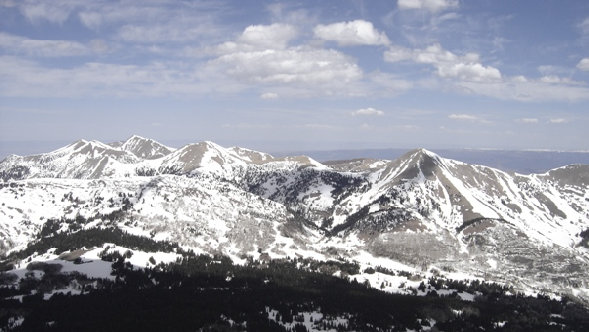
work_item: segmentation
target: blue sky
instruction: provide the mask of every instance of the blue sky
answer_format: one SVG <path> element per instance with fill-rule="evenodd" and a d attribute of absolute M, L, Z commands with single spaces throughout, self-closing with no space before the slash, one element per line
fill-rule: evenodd
<path fill-rule="evenodd" d="M 316 1 L 154 1 L 0 0 L 0 154 L 30 152 L 82 138 L 116 142 L 137 133 L 173 145 L 210 139 L 225 146 L 237 145 L 268 151 L 375 148 L 477 148 L 589 150 L 589 1 L 462 1 L 458 0 Z"/>

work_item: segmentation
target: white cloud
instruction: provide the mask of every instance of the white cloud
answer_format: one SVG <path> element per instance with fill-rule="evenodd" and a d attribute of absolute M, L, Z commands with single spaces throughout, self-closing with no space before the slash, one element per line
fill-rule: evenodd
<path fill-rule="evenodd" d="M 444 78 L 454 78 L 462 81 L 485 82 L 499 81 L 502 77 L 501 73 L 498 69 L 491 66 L 485 66 L 481 64 L 478 54 L 474 53 L 468 53 L 462 56 L 459 56 L 442 48 L 441 45 L 436 43 L 424 49 L 417 49 L 411 50 L 406 48 L 395 46 L 391 46 L 384 54 L 384 60 L 390 62 L 404 61 L 409 60 L 418 63 L 429 64 L 435 67 L 438 76 Z"/>
<path fill-rule="evenodd" d="M 213 91 L 221 93 L 248 91 L 263 99 L 272 98 L 271 93 L 284 97 L 396 95 L 410 88 L 411 83 L 380 71 L 365 73 L 353 57 L 335 49 L 328 49 L 313 36 L 303 35 L 307 40 L 302 40 L 297 27 L 305 24 L 307 30 L 318 28 L 318 18 L 303 11 L 275 8 L 272 14 L 280 15 L 282 19 L 273 18 L 274 24 L 247 26 L 231 40 L 221 38 L 234 33 L 234 25 L 218 24 L 225 16 L 228 5 L 220 2 L 185 2 L 169 5 L 168 0 L 147 2 L 98 0 L 93 1 L 53 0 L 51 8 L 42 0 L 28 0 L 14 3 L 23 15 L 36 22 L 77 23 L 94 31 L 91 35 L 108 36 L 109 41 L 99 40 L 81 42 L 62 40 L 33 40 L 0 33 L 0 50 L 5 55 L 26 55 L 30 57 L 57 57 L 108 54 L 87 64 L 72 64 L 63 69 L 40 61 L 12 61 L 24 74 L 19 76 L 7 63 L 0 65 L 0 69 L 14 78 L 10 86 L 3 77 L 1 94 L 28 96 L 64 95 L 70 92 L 72 96 L 93 95 L 92 91 L 99 95 L 156 95 L 165 90 L 172 95 L 183 95 L 188 92 Z M 322 26 L 327 29 L 342 28 L 323 36 L 344 44 L 367 44 L 382 45 L 390 43 L 387 36 L 367 21 L 358 20 Z M 129 61 L 140 55 L 142 59 L 155 59 L 150 64 L 139 60 L 135 66 L 118 65 L 122 55 Z M 112 74 L 112 81 L 106 80 L 106 73 Z M 101 65 L 105 73 L 95 69 Z"/>
<path fill-rule="evenodd" d="M 297 35 L 297 29 L 292 25 L 276 23 L 271 25 L 251 25 L 246 27 L 239 39 L 239 41 L 250 45 L 256 46 L 261 49 L 285 48 L 290 40 L 294 39 Z"/>
<path fill-rule="evenodd" d="M 454 120 L 479 121 L 481 121 L 481 118 L 478 117 L 473 115 L 467 114 L 451 114 L 447 117 Z"/>
<path fill-rule="evenodd" d="M 306 123 L 308 124 L 304 124 L 303 127 L 311 129 L 332 129 L 336 128 L 332 125 L 317 123 Z"/>
<path fill-rule="evenodd" d="M 566 77 L 562 77 L 555 75 L 548 75 L 540 78 L 539 81 L 544 83 L 553 84 L 558 84 L 579 85 L 584 85 L 585 83 L 577 81 L 571 80 L 570 78 Z"/>
<path fill-rule="evenodd" d="M 160 24 L 146 26 L 142 25 L 126 25 L 120 28 L 118 35 L 119 38 L 125 41 L 140 42 L 150 43 L 157 42 L 172 42 L 196 40 L 201 36 L 209 34 L 206 26 L 198 25 L 190 27 L 185 27 L 180 25 Z"/>
<path fill-rule="evenodd" d="M 399 9 L 403 10 L 414 9 L 421 9 L 429 11 L 434 13 L 445 9 L 454 8 L 458 7 L 458 0 L 398 0 L 398 5 Z"/>
<path fill-rule="evenodd" d="M 180 66 L 176 63 L 167 63 L 161 62 L 144 65 L 126 65 L 103 63 L 90 63 L 66 69 L 58 68 L 46 68 L 33 61 L 29 61 L 14 57 L 6 56 L 0 56 L 0 63 L 0 91 L 0 95 L 14 97 L 64 97 L 68 98 L 84 96 L 115 96 L 119 97 L 136 96 L 183 96 L 207 93 L 216 88 L 215 82 L 205 81 L 189 66 Z M 225 89 L 232 88 L 228 85 Z"/>
<path fill-rule="evenodd" d="M 99 29 L 104 22 L 103 16 L 101 13 L 90 11 L 79 12 L 78 16 L 83 25 L 95 31 Z"/>
<path fill-rule="evenodd" d="M 354 116 L 381 116 L 385 114 L 383 111 L 370 107 L 367 108 L 359 109 L 350 113 Z"/>
<path fill-rule="evenodd" d="M 336 85 L 360 79 L 362 75 L 361 69 L 349 58 L 343 54 L 334 50 L 316 49 L 305 47 L 296 47 L 282 50 L 276 50 L 270 49 L 261 51 L 237 52 L 225 54 L 210 62 L 210 64 L 230 76 L 241 81 L 272 84 L 281 83 L 325 84 Z"/>
<path fill-rule="evenodd" d="M 371 22 L 360 20 L 353 20 L 355 21 L 341 22 L 325 25 L 317 25 L 313 31 L 316 38 L 331 41 L 335 41 L 342 45 L 388 45 L 390 42 L 385 33 L 377 31 Z"/>
<path fill-rule="evenodd" d="M 61 68 L 49 67 L 38 61 L 29 61 L 6 55 L 0 58 L 0 95 L 25 97 L 134 96 L 193 96 L 211 93 L 234 93 L 249 90 L 263 99 L 271 99 L 276 97 L 357 96 L 379 95 L 394 96 L 410 88 L 411 84 L 393 75 L 379 72 L 364 73 L 353 58 L 337 50 L 305 45 L 290 45 L 297 36 L 297 31 L 293 26 L 282 24 L 273 24 L 266 26 L 251 26 L 244 29 L 242 33 L 233 40 L 209 48 L 201 47 L 199 56 L 201 61 L 186 61 L 176 58 L 132 65 L 108 63 L 108 58 L 89 63 Z M 60 56 L 104 52 L 109 50 L 105 42 L 99 40 L 83 44 L 75 42 L 57 41 L 28 44 L 36 46 L 19 47 L 19 54 L 51 56 Z M 26 39 L 6 34 L 0 34 L 0 46 L 17 45 Z M 170 52 L 155 42 L 146 50 L 150 52 Z M 106 15 L 97 21 L 108 20 L 115 19 Z M 135 51 L 143 46 L 133 45 Z M 99 29 L 104 23 L 96 23 Z"/>
<path fill-rule="evenodd" d="M 499 70 L 490 66 L 484 66 L 480 63 L 478 54 L 472 53 L 468 53 L 463 56 L 458 56 L 453 53 L 443 49 L 440 44 L 434 44 L 425 49 L 417 51 L 416 56 L 415 62 L 422 63 L 431 64 L 437 68 L 437 73 L 440 77 L 453 78 L 457 78 L 464 81 L 473 81 L 477 82 L 486 81 L 496 81 L 501 79 L 501 74 Z"/>
<path fill-rule="evenodd" d="M 71 12 L 77 5 L 75 2 L 65 1 L 49 1 L 51 2 L 43 1 L 23 1 L 20 6 L 20 11 L 30 22 L 37 23 L 44 20 L 52 23 L 63 24 L 68 18 Z"/>
<path fill-rule="evenodd" d="M 560 124 L 569 122 L 568 121 L 568 120 L 564 118 L 551 118 L 553 119 L 549 119 L 549 123 L 556 124 Z"/>
<path fill-rule="evenodd" d="M 117 2 L 96 0 L 83 2 L 78 1 L 81 7 L 77 12 L 77 17 L 82 24 L 92 30 L 99 32 L 103 29 L 112 29 L 116 30 L 115 37 L 123 41 L 142 43 L 157 43 L 195 41 L 201 42 L 215 35 L 220 29 L 216 22 L 215 12 L 220 10 L 221 5 L 213 2 L 179 2 L 172 6 L 165 1 L 149 1 L 145 2 L 131 1 Z"/>
<path fill-rule="evenodd" d="M 234 41 L 228 41 L 221 44 L 216 47 L 213 52 L 219 55 L 242 52 L 249 52 L 271 50 L 283 50 L 287 48 L 290 41 L 296 37 L 298 33 L 295 27 L 291 25 L 275 23 L 271 25 L 251 25 L 245 28 L 239 37 Z"/>
<path fill-rule="evenodd" d="M 540 78 L 540 82 L 547 83 L 561 83 L 566 82 L 571 80 L 561 78 L 561 77 L 554 75 L 548 75 Z"/>
<path fill-rule="evenodd" d="M 421 84 L 425 87 L 435 89 L 453 89 L 462 93 L 483 95 L 504 100 L 510 100 L 538 102 L 543 101 L 572 101 L 589 100 L 589 88 L 582 82 L 574 81 L 568 78 L 555 75 L 547 75 L 537 79 L 533 79 L 522 76 L 504 77 L 498 69 L 491 66 L 485 66 L 481 64 L 479 55 L 475 53 L 468 53 L 461 56 L 445 50 L 438 44 L 434 44 L 424 49 L 411 49 L 399 46 L 391 45 L 388 50 L 384 52 L 384 61 L 391 62 L 410 61 L 416 63 L 429 64 L 435 68 L 438 77 L 456 79 L 452 85 L 448 85 L 448 81 L 438 82 L 431 80 Z M 555 72 L 565 70 L 552 66 L 541 66 L 537 69 L 544 72 Z M 580 61 L 576 68 L 589 70 L 589 57 Z"/>
<path fill-rule="evenodd" d="M 515 121 L 522 123 L 530 124 L 534 124 L 539 122 L 539 119 L 537 118 L 520 118 L 522 119 L 518 119 Z"/>
<path fill-rule="evenodd" d="M 585 71 L 589 71 L 589 56 L 588 58 L 584 58 L 580 60 L 576 67 L 581 70 Z"/>
<path fill-rule="evenodd" d="M 208 62 L 207 68 L 210 72 L 223 75 L 227 78 L 249 86 L 253 84 L 272 85 L 273 90 L 281 95 L 293 94 L 293 91 L 284 91 L 285 87 L 297 90 L 296 94 L 350 95 L 354 93 L 354 84 L 362 80 L 363 72 L 353 59 L 338 51 L 331 49 L 316 48 L 308 46 L 289 46 L 289 42 L 298 34 L 293 26 L 281 24 L 248 26 L 235 41 L 230 41 L 220 44 L 211 52 L 217 56 Z"/>
<path fill-rule="evenodd" d="M 413 87 L 413 83 L 409 81 L 401 79 L 391 74 L 379 72 L 373 72 L 366 75 L 371 82 L 375 83 L 378 89 L 382 89 L 383 95 L 390 97 L 406 91 Z"/>
<path fill-rule="evenodd" d="M 512 78 L 506 78 L 502 81 L 498 82 L 460 82 L 456 85 L 468 93 L 483 95 L 503 100 L 513 100 L 529 102 L 560 101 L 574 101 L 589 100 L 589 89 L 585 86 L 578 84 L 546 83 L 539 80 L 528 79 L 517 76 Z"/>
<path fill-rule="evenodd" d="M 460 62 L 456 63 L 446 63 L 438 66 L 438 75 L 441 77 L 457 78 L 464 81 L 486 81 L 501 80 L 501 74 L 499 70 L 490 66 L 484 66 L 479 63 L 467 63 Z"/>
<path fill-rule="evenodd" d="M 414 53 L 414 51 L 410 50 L 410 49 L 393 45 L 391 46 L 390 46 L 388 50 L 384 52 L 384 60 L 388 62 L 397 62 L 402 61 L 409 60 L 413 57 Z"/>
<path fill-rule="evenodd" d="M 277 93 L 267 92 L 262 94 L 261 93 L 260 98 L 263 99 L 268 100 L 275 99 L 279 98 L 279 95 Z"/>
<path fill-rule="evenodd" d="M 9 8 L 16 7 L 17 5 L 15 1 L 13 0 L 0 0 L 0 6 Z"/>
<path fill-rule="evenodd" d="M 7 52 L 19 54 L 25 54 L 29 56 L 51 57 L 70 56 L 77 56 L 90 53 L 92 50 L 85 45 L 79 42 L 64 40 L 35 40 L 0 32 L 0 48 L 3 48 Z"/>
<path fill-rule="evenodd" d="M 420 129 L 420 127 L 416 125 L 409 124 L 405 124 L 403 125 L 395 125 L 394 128 L 407 131 L 412 131 Z"/>
<path fill-rule="evenodd" d="M 317 13 L 301 6 L 297 3 L 293 1 L 285 1 L 281 2 L 274 2 L 267 5 L 265 7 L 271 17 L 271 22 L 280 22 L 290 24 L 301 27 L 308 26 L 308 27 L 313 26 L 317 23 L 318 18 Z"/>
<path fill-rule="evenodd" d="M 447 12 L 449 13 L 442 14 L 438 16 L 435 16 L 430 19 L 430 21 L 429 25 L 431 29 L 436 30 L 440 29 L 441 25 L 446 22 L 456 20 L 462 17 L 458 14 L 454 12 Z M 502 47 L 503 39 L 497 37 L 497 38 L 494 39 L 493 43 L 497 48 Z"/>
<path fill-rule="evenodd" d="M 579 25 L 580 30 L 581 28 L 582 33 L 587 34 L 589 34 L 589 17 L 586 17 Z"/>
<path fill-rule="evenodd" d="M 93 1 L 91 2 L 85 2 L 85 7 L 79 11 L 78 16 L 80 22 L 90 29 L 98 31 L 101 27 L 115 23 L 123 23 L 128 26 L 133 25 L 141 27 L 150 27 L 156 25 L 160 25 L 164 22 L 171 26 L 175 26 L 190 21 L 196 25 L 203 17 L 197 15 L 181 15 L 183 10 L 185 14 L 189 8 L 181 7 L 174 9 L 171 7 L 149 5 L 143 5 L 139 2 L 109 2 Z"/>
<path fill-rule="evenodd" d="M 176 2 L 172 5 L 169 1 L 122 1 L 100 0 L 87 1 L 71 0 L 20 0 L 17 5 L 23 16 L 34 24 L 49 22 L 57 24 L 66 24 L 68 20 L 78 19 L 81 24 L 90 29 L 98 32 L 102 29 L 116 31 L 114 37 L 124 41 L 152 43 L 159 42 L 197 41 L 202 42 L 215 36 L 221 31 L 227 32 L 216 21 L 219 13 L 226 9 L 221 2 L 206 1 L 198 2 Z"/>
<path fill-rule="evenodd" d="M 540 65 L 542 66 L 538 66 L 538 71 L 542 74 L 547 76 L 552 75 L 567 75 L 571 74 L 571 69 L 566 67 L 561 66 L 549 65 Z"/>

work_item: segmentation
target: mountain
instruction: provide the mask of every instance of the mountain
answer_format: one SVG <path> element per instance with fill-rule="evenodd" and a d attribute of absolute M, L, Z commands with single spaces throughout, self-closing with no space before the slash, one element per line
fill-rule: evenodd
<path fill-rule="evenodd" d="M 238 166 L 257 165 L 284 162 L 299 165 L 307 165 L 322 166 L 318 162 L 306 156 L 276 158 L 268 154 L 247 149 L 235 147 L 226 149 L 212 142 L 207 141 L 187 145 L 179 149 L 170 148 L 153 140 L 135 135 L 124 141 L 105 144 L 97 141 L 80 140 L 64 147 L 48 153 L 24 157 L 12 155 L 4 159 L 0 164 L 0 179 L 5 181 L 12 180 L 35 178 L 59 178 L 96 179 L 106 177 L 138 176 L 165 174 L 188 174 L 196 170 L 205 171 L 212 173 L 222 173 L 230 177 L 229 169 Z"/>
<path fill-rule="evenodd" d="M 227 167 L 239 165 L 240 166 L 246 166 L 247 162 L 224 148 L 212 142 L 205 141 L 198 143 L 186 145 L 164 158 L 160 167 L 160 171 L 164 173 L 175 173 L 184 174 L 189 173 L 197 169 L 202 168 L 214 172 L 220 172 Z"/>
<path fill-rule="evenodd" d="M 589 164 L 589 151 L 570 151 L 516 150 L 482 149 L 436 149 L 432 151 L 447 158 L 462 161 L 471 164 L 483 165 L 499 169 L 510 172 L 515 172 L 523 174 L 539 173 L 543 173 L 555 168 L 573 164 Z M 349 160 L 361 158 L 382 159 L 396 159 L 406 153 L 408 149 L 397 149 L 370 149 L 348 150 L 336 150 L 292 152 L 289 154 L 305 154 L 320 162 L 327 163 L 334 161 Z"/>
<path fill-rule="evenodd" d="M 110 143 L 111 146 L 120 148 L 121 150 L 129 152 L 136 156 L 136 157 L 149 160 L 153 159 L 157 159 L 166 156 L 174 151 L 174 149 L 161 144 L 151 139 L 144 138 L 138 135 L 134 135 L 127 140 L 122 142 Z"/>
<path fill-rule="evenodd" d="M 124 150 L 115 148 L 97 141 L 80 140 L 50 153 L 23 157 L 12 155 L 3 160 L 1 164 L 0 177 L 5 180 L 14 179 L 21 179 L 39 177 L 64 178 L 97 178 L 105 176 L 118 176 L 129 171 L 128 165 L 139 163 L 141 159 Z"/>
<path fill-rule="evenodd" d="M 258 164 L 262 164 L 273 161 L 275 159 L 272 155 L 265 153 L 244 148 L 238 147 L 232 147 L 227 150 L 236 155 L 240 158 L 244 160 L 248 163 Z"/>
<path fill-rule="evenodd" d="M 574 165 L 558 168 L 545 173 L 524 175 L 444 158 L 426 149 L 411 150 L 395 160 L 358 159 L 322 164 L 306 156 L 277 158 L 268 154 L 238 147 L 224 148 L 212 142 L 190 144 L 174 151 L 152 140 L 135 136 L 124 142 L 107 144 L 83 140 L 46 154 L 25 157 L 11 156 L 0 162 L 0 240 L 0 252 L 10 255 L 56 236 L 68 236 L 96 229 L 114 229 L 153 240 L 174 242 L 197 252 L 229 256 L 236 263 L 243 264 L 250 259 L 261 260 L 295 257 L 331 261 L 350 261 L 361 265 L 361 271 L 352 277 L 384 285 L 387 292 L 406 292 L 434 276 L 448 279 L 485 280 L 507 285 L 520 292 L 568 295 L 587 301 L 589 297 L 589 253 L 587 246 L 589 231 L 589 165 Z M 364 273 L 368 268 L 395 271 L 395 275 L 383 273 Z M 415 278 L 399 277 L 410 272 Z"/>

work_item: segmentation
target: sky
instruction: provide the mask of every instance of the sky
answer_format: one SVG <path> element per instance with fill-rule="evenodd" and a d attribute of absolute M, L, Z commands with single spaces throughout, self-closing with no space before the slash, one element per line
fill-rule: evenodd
<path fill-rule="evenodd" d="M 0 0 L 0 156 L 48 151 L 81 138 L 107 142 L 124 140 L 135 133 L 174 146 L 207 140 L 226 146 L 236 145 L 271 152 L 276 151 L 387 148 L 461 148 L 589 151 L 589 1 L 557 0 L 389 0 L 255 1 L 105 0 Z"/>

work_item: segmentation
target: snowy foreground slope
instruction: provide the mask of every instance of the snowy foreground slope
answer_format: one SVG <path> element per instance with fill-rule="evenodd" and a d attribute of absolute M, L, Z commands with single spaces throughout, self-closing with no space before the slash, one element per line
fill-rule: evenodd
<path fill-rule="evenodd" d="M 0 162 L 0 253 L 4 254 L 25 248 L 39 239 L 49 227 L 53 233 L 110 227 L 135 235 L 174 242 L 198 252 L 227 255 L 237 263 L 244 263 L 249 256 L 259 260 L 286 257 L 309 257 L 319 260 L 345 260 L 358 262 L 363 268 L 379 266 L 398 271 L 421 271 L 424 276 L 442 273 L 449 278 L 479 278 L 512 286 L 521 291 L 567 294 L 589 299 L 589 253 L 582 232 L 589 228 L 589 165 L 572 165 L 552 170 L 544 174 L 521 175 L 442 158 L 426 150 L 414 150 L 393 161 L 363 159 L 322 164 L 305 156 L 275 158 L 268 154 L 237 147 L 225 148 L 211 142 L 199 142 L 174 150 L 150 139 L 134 136 L 127 141 L 107 144 L 81 140 L 49 153 L 25 157 L 11 156 Z M 409 280 L 375 273 L 356 276 L 393 291 Z"/>

